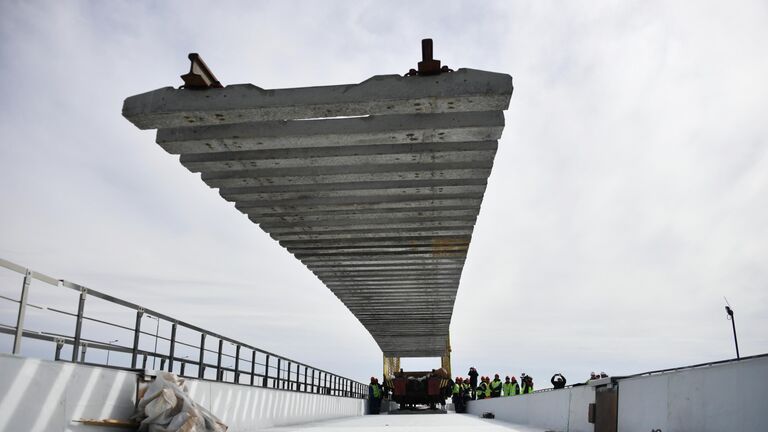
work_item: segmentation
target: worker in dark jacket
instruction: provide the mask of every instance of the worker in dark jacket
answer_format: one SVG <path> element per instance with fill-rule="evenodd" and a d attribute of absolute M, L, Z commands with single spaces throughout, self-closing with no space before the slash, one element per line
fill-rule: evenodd
<path fill-rule="evenodd" d="M 474 367 L 470 367 L 468 374 L 470 378 L 470 386 L 472 390 L 473 394 L 472 395 L 472 399 L 476 399 L 475 389 L 477 388 L 478 384 L 478 373 Z"/>
<path fill-rule="evenodd" d="M 551 379 L 551 384 L 553 385 L 554 389 L 562 389 L 564 388 L 566 384 L 566 380 L 564 376 L 560 373 L 556 373 L 558 374 L 553 375 Z"/>
<path fill-rule="evenodd" d="M 489 387 L 490 385 L 490 390 L 491 392 L 490 397 L 494 398 L 501 397 L 502 389 L 502 383 L 499 377 L 499 374 L 495 374 L 494 380 L 490 382 Z"/>

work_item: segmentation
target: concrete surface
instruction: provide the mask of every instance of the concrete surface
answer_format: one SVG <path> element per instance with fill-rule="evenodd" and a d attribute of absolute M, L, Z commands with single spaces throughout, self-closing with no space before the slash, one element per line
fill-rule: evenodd
<path fill-rule="evenodd" d="M 472 401 L 468 405 L 467 414 L 479 415 L 485 412 L 495 413 L 496 419 L 522 425 L 556 431 L 581 432 L 594 432 L 594 425 L 588 422 L 588 405 L 595 402 L 595 390 L 593 386 L 580 386 L 557 390 L 538 392 L 531 394 Z"/>
<path fill-rule="evenodd" d="M 461 68 L 455 72 L 426 77 L 375 76 L 360 84 L 290 89 L 264 90 L 252 85 L 234 85 L 221 89 L 195 90 L 161 89 L 130 97 L 124 102 L 123 115 L 141 129 L 158 129 L 156 142 L 167 152 L 180 155 L 180 163 L 211 187 L 299 259 L 356 315 L 388 357 L 432 357 L 444 355 L 455 297 L 466 256 L 504 124 L 503 110 L 509 106 L 513 82 L 508 75 Z"/>
<path fill-rule="evenodd" d="M 535 428 L 527 426 L 513 424 L 494 419 L 482 419 L 476 416 L 464 414 L 449 413 L 444 415 L 434 414 L 400 415 L 369 415 L 359 418 L 317 422 L 303 425 L 272 428 L 267 430 L 277 432 L 305 431 L 326 432 L 359 431 L 368 432 L 401 431 L 405 432 L 416 431 L 485 431 L 492 432 L 496 431 L 503 432 L 544 432 L 544 429 Z"/>

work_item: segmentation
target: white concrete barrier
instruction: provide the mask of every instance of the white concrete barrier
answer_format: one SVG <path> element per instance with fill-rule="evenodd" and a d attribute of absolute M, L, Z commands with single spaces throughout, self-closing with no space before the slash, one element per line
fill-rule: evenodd
<path fill-rule="evenodd" d="M 139 374 L 106 368 L 26 358 L 0 354 L 0 432 L 114 432 L 116 428 L 104 428 L 84 425 L 74 421 L 81 419 L 128 419 L 134 412 Z M 207 408 L 230 426 L 228 432 L 246 432 L 268 427 L 295 424 L 335 418 L 364 415 L 365 400 L 286 391 L 189 379 L 187 383 L 193 400 Z"/>
<path fill-rule="evenodd" d="M 768 430 L 768 356 L 706 367 L 674 371 L 657 375 L 622 379 L 619 383 L 619 411 L 618 432 L 646 432 L 657 429 L 666 432 L 688 431 L 707 432 L 760 432 Z"/>
<path fill-rule="evenodd" d="M 91 419 L 112 418 L 128 419 L 134 411 L 138 376 L 134 373 L 98 367 L 93 367 L 4 355 L 0 356 L 0 432 L 45 432 L 52 431 L 102 432 L 115 431 L 115 429 L 83 425 L 72 421 L 85 418 Z"/>
<path fill-rule="evenodd" d="M 480 415 L 485 412 L 492 412 L 497 419 L 517 424 L 526 425 L 549 430 L 575 432 L 590 432 L 594 431 L 594 426 L 587 421 L 589 404 L 594 403 L 595 397 L 594 386 L 579 386 L 570 388 L 515 396 L 471 401 L 468 405 L 468 414 Z"/>
<path fill-rule="evenodd" d="M 240 432 L 251 431 L 269 427 L 290 425 L 343 417 L 362 416 L 365 412 L 365 400 L 279 390 L 189 379 L 187 383 L 190 394 L 194 400 L 208 409 L 229 426 L 228 432 Z"/>

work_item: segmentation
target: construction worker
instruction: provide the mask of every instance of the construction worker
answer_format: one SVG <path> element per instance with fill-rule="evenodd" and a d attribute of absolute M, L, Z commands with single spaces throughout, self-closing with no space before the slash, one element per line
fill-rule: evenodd
<path fill-rule="evenodd" d="M 505 385 L 504 392 L 505 392 L 505 396 L 510 396 L 519 395 L 520 393 L 520 389 L 515 376 L 510 377 L 507 377 L 509 383 Z"/>
<path fill-rule="evenodd" d="M 465 393 L 467 395 L 472 396 L 473 392 L 474 389 L 471 388 L 470 379 L 469 377 L 465 377 L 467 378 L 463 378 L 463 382 L 462 383 L 463 387 L 462 389 Z"/>
<path fill-rule="evenodd" d="M 463 385 L 463 381 L 461 377 L 457 377 L 452 387 L 452 400 L 456 413 L 460 413 L 464 412 L 464 400 L 462 392 Z"/>
<path fill-rule="evenodd" d="M 521 394 L 529 394 L 533 392 L 534 388 L 532 377 L 528 375 L 526 375 L 526 376 L 523 380 L 523 382 Z"/>
<path fill-rule="evenodd" d="M 488 387 L 485 381 L 485 377 L 481 377 L 480 382 L 476 388 L 475 391 L 477 401 L 478 400 L 484 399 L 486 396 L 486 390 L 488 390 Z"/>
<path fill-rule="evenodd" d="M 382 395 L 382 391 L 380 385 L 379 387 L 378 381 L 375 377 L 371 377 L 371 381 L 369 385 L 369 414 L 379 414 L 381 402 Z"/>
<path fill-rule="evenodd" d="M 490 398 L 491 396 L 490 377 L 486 376 L 485 379 L 485 385 L 486 383 L 485 390 L 485 398 Z"/>
<path fill-rule="evenodd" d="M 464 401 L 465 407 L 467 402 L 472 399 L 473 391 L 474 389 L 471 388 L 470 381 L 469 377 L 463 379 L 462 386 L 462 396 Z"/>
<path fill-rule="evenodd" d="M 468 374 L 469 376 L 469 382 L 472 390 L 472 399 L 476 398 L 475 390 L 478 385 L 478 374 L 477 370 L 473 367 L 470 367 Z"/>
<path fill-rule="evenodd" d="M 504 397 L 512 395 L 511 394 L 511 386 L 512 384 L 509 376 L 505 376 L 505 381 L 502 386 L 503 395 Z"/>
<path fill-rule="evenodd" d="M 502 393 L 502 383 L 499 377 L 499 374 L 495 374 L 493 381 L 491 381 L 489 385 L 490 393 L 490 397 L 494 398 L 501 397 Z"/>

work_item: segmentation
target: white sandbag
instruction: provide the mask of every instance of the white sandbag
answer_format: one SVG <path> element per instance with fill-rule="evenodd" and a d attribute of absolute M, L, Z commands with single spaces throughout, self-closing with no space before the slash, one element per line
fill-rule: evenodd
<path fill-rule="evenodd" d="M 182 379 L 173 374 L 161 371 L 148 386 L 140 400 L 134 418 L 141 421 L 139 431 L 156 432 L 225 432 L 228 428 L 219 419 L 191 399 Z"/>

